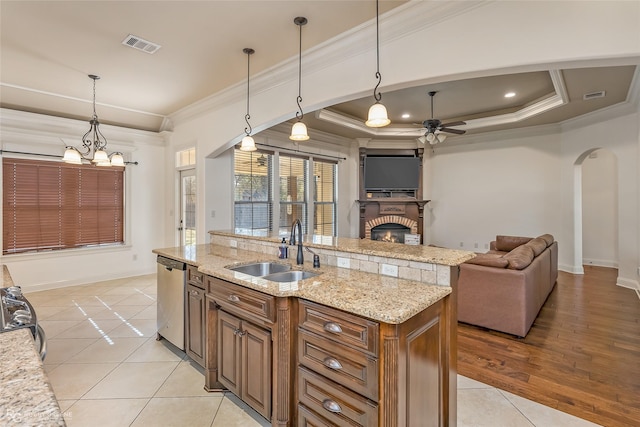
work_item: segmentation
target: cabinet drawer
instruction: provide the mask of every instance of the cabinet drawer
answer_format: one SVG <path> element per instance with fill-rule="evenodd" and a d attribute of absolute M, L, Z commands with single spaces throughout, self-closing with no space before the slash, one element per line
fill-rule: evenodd
<path fill-rule="evenodd" d="M 365 353 L 334 342 L 300 328 L 298 338 L 298 353 L 300 363 L 313 370 L 377 402 L 378 396 L 378 363 L 377 359 Z"/>
<path fill-rule="evenodd" d="M 208 277 L 209 293 L 214 296 L 216 303 L 242 316 L 247 315 L 260 318 L 271 322 L 275 321 L 275 297 L 218 279 L 212 277 Z"/>
<path fill-rule="evenodd" d="M 297 427 L 334 427 L 334 425 L 311 411 L 303 405 L 298 404 L 298 418 Z"/>
<path fill-rule="evenodd" d="M 350 346 L 357 349 L 364 350 L 376 358 L 378 354 L 378 335 L 379 327 L 378 323 L 334 309 L 307 301 L 300 299 L 299 310 L 300 310 L 299 317 L 301 327 L 314 332 L 321 336 Z"/>
<path fill-rule="evenodd" d="M 378 427 L 378 408 L 377 404 L 303 367 L 298 367 L 298 401 L 302 404 L 333 424 L 341 426 L 347 425 L 351 426 Z"/>
<path fill-rule="evenodd" d="M 204 290 L 205 286 L 204 273 L 198 272 L 198 268 L 194 266 L 188 265 L 187 268 L 187 282 L 199 288 Z"/>

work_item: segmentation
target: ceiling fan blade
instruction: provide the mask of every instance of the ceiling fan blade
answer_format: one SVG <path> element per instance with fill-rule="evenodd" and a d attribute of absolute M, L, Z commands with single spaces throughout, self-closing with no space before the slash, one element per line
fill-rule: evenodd
<path fill-rule="evenodd" d="M 443 124 L 440 126 L 444 127 L 457 126 L 464 125 L 467 123 L 463 121 L 455 121 L 457 122 L 452 122 Z"/>
<path fill-rule="evenodd" d="M 461 130 L 448 128 L 443 127 L 439 129 L 442 132 L 452 133 L 454 134 L 461 135 L 467 132 L 465 130 Z"/>

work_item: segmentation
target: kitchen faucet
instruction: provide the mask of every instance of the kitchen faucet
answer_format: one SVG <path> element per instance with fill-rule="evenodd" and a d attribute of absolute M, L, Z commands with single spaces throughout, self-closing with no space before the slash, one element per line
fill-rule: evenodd
<path fill-rule="evenodd" d="M 290 241 L 290 245 L 297 245 L 298 247 L 296 259 L 296 264 L 300 265 L 304 264 L 303 248 L 302 225 L 300 220 L 296 219 L 292 224 L 291 230 Z M 296 241 L 296 230 L 298 238 Z"/>

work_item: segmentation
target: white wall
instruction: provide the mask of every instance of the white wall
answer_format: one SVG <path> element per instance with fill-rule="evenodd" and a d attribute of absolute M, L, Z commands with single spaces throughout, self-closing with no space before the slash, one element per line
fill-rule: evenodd
<path fill-rule="evenodd" d="M 537 136 L 504 137 L 491 142 L 466 145 L 437 147 L 435 154 L 431 155 L 426 165 L 431 192 L 424 197 L 432 201 L 427 205 L 431 244 L 480 252 L 488 250 L 489 244 L 498 234 L 536 237 L 547 232 L 558 237 L 560 224 L 560 193 L 558 183 L 560 179 L 560 139 L 558 133 Z"/>
<path fill-rule="evenodd" d="M 582 164 L 582 203 L 583 265 L 591 265 L 617 268 L 618 264 L 618 206 L 617 159 L 611 151 L 604 149 L 600 149 L 587 156 Z"/>
<path fill-rule="evenodd" d="M 126 246 L 114 247 L 57 251 L 46 253 L 0 256 L 0 263 L 7 265 L 15 283 L 27 291 L 81 284 L 116 278 L 154 273 L 156 269 L 155 257 L 150 250 L 164 246 L 162 231 L 165 227 L 165 217 L 162 213 L 165 202 L 164 180 L 165 169 L 157 166 L 165 164 L 165 149 L 162 135 L 102 125 L 101 131 L 108 137 L 108 149 L 123 151 L 127 161 L 138 161 L 139 165 L 126 166 L 125 178 L 126 204 L 125 222 Z M 0 135 L 3 150 L 31 152 L 44 154 L 63 155 L 64 143 L 77 146 L 88 126 L 86 122 L 2 109 Z"/>

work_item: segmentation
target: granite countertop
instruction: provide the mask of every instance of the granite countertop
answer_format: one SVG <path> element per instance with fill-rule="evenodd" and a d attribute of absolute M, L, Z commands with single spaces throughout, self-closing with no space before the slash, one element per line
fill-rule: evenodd
<path fill-rule="evenodd" d="M 430 263 L 452 266 L 458 265 L 474 257 L 474 252 L 439 247 L 420 245 L 409 245 L 383 242 L 367 239 L 313 235 L 304 235 L 304 246 L 319 249 L 332 249 L 350 253 L 383 257 L 387 258 Z M 229 230 L 216 230 L 208 232 L 212 235 L 217 235 L 240 239 L 260 240 L 275 243 L 280 242 L 283 237 L 288 238 L 289 234 L 285 236 L 274 234 L 266 236 L 262 234 L 255 235 L 239 234 Z"/>
<path fill-rule="evenodd" d="M 211 244 L 157 249 L 152 250 L 156 254 L 183 261 L 198 267 L 200 272 L 278 297 L 286 297 L 291 296 L 301 298 L 339 309 L 374 320 L 392 324 L 400 324 L 451 293 L 451 287 L 434 285 L 421 282 L 325 265 L 318 269 L 313 269 L 308 255 L 304 266 L 297 266 L 292 259 L 280 260 L 277 256 Z M 230 270 L 225 267 L 263 261 L 272 261 L 291 265 L 293 270 L 301 269 L 323 273 L 315 277 L 293 282 L 278 283 Z"/>
<path fill-rule="evenodd" d="M 1 278 L 2 282 L 0 282 L 0 288 L 5 288 L 9 287 L 14 286 L 14 283 L 8 269 L 6 265 L 2 265 L 2 274 Z"/>
<path fill-rule="evenodd" d="M 12 425 L 24 427 L 34 426 L 66 426 L 65 422 L 44 370 L 43 365 L 34 344 L 34 340 L 29 329 L 19 329 L 8 332 L 0 333 L 0 395 L 0 425 Z"/>

